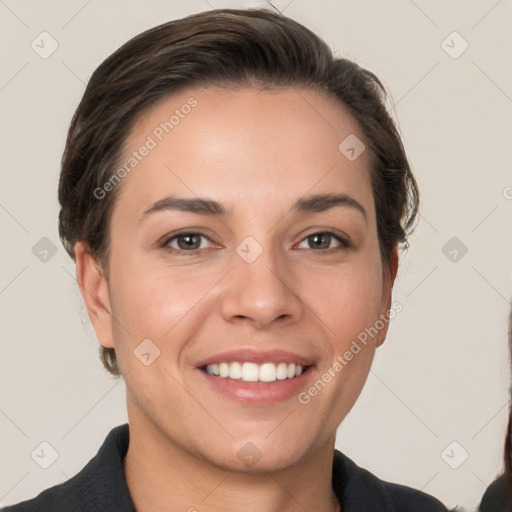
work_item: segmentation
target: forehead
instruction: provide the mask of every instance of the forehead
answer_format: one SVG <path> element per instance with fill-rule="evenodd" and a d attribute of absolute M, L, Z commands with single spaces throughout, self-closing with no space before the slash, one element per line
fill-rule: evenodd
<path fill-rule="evenodd" d="M 120 166 L 135 158 L 136 162 L 123 179 L 121 193 L 118 199 L 121 203 L 129 198 L 130 211 L 138 215 L 151 203 L 170 193 L 189 197 L 208 196 L 236 209 L 236 204 L 260 209 L 271 204 L 288 203 L 305 194 L 337 191 L 352 194 L 359 202 L 372 202 L 367 151 L 351 161 L 344 152 L 344 141 L 363 143 L 363 136 L 357 122 L 342 104 L 323 94 L 312 90 L 286 87 L 263 91 L 249 88 L 235 90 L 208 87 L 188 89 L 165 98 L 138 119 L 126 143 Z"/>

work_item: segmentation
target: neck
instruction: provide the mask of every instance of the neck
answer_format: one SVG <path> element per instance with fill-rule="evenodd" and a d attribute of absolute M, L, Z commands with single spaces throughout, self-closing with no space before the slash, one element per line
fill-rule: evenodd
<path fill-rule="evenodd" d="M 332 461 L 334 450 L 334 437 L 320 449 L 315 449 L 297 464 L 277 471 L 255 472 L 232 472 L 214 465 L 211 461 L 197 456 L 174 442 L 150 422 L 130 420 L 130 442 L 124 462 L 124 470 L 131 497 L 138 512 L 156 512 L 172 510 L 181 510 L 189 512 L 199 512 L 206 510 L 213 512 L 237 512 L 242 509 L 246 512 L 284 512 L 302 510 L 315 510 L 321 512 L 340 512 L 340 506 L 332 488 Z"/>

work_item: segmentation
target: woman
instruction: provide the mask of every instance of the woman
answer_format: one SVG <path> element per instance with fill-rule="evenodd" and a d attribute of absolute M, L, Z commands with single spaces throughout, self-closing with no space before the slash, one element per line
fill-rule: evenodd
<path fill-rule="evenodd" d="M 509 411 L 509 418 L 504 450 L 504 470 L 501 476 L 494 481 L 488 488 L 483 497 L 479 508 L 480 512 L 509 512 L 512 508 L 512 453 L 511 449 L 512 439 L 512 405 Z M 509 329 L 508 333 L 510 354 L 512 363 L 512 310 L 511 308 L 509 319 Z"/>
<path fill-rule="evenodd" d="M 376 348 L 384 342 L 389 320 L 401 304 L 392 303 L 391 293 L 398 266 L 398 248 L 414 224 L 419 195 L 398 132 L 385 107 L 385 89 L 372 73 L 345 59 L 335 58 L 327 45 L 298 22 L 264 10 L 213 10 L 155 27 L 127 42 L 94 72 L 71 124 L 63 159 L 59 188 L 61 241 L 77 265 L 77 278 L 108 371 L 125 379 L 129 423 L 112 429 L 96 456 L 76 477 L 6 511 L 52 510 L 97 511 L 223 510 L 422 511 L 446 511 L 440 501 L 417 490 L 380 480 L 334 448 L 337 427 L 351 409 L 365 384 Z"/>

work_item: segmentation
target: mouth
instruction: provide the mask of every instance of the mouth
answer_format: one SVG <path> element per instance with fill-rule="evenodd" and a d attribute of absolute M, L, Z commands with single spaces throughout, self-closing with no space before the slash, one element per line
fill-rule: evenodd
<path fill-rule="evenodd" d="M 284 376 L 284 366 L 280 371 L 278 363 L 275 372 L 275 376 L 265 363 L 254 368 L 250 362 L 242 365 L 242 374 L 241 378 L 221 377 L 219 365 L 219 376 L 208 372 L 206 367 L 197 368 L 198 374 L 202 379 L 202 385 L 206 384 L 205 393 L 213 391 L 216 395 L 226 397 L 231 400 L 246 405 L 261 406 L 272 405 L 292 399 L 298 399 L 299 393 L 307 387 L 314 370 L 314 365 L 304 367 L 300 365 L 295 367 L 293 376 L 280 379 L 276 378 L 278 370 L 280 377 Z M 291 375 L 293 366 L 291 364 L 286 366 Z M 246 377 L 250 380 L 243 380 L 244 372 L 244 366 L 246 366 Z M 216 364 L 212 364 L 209 370 L 214 372 Z M 227 371 L 223 365 L 223 375 Z M 264 374 L 260 381 L 260 372 Z M 228 367 L 231 372 L 232 362 Z M 237 376 L 235 363 L 235 372 L 233 376 Z"/>
<path fill-rule="evenodd" d="M 291 352 L 280 350 L 259 351 L 252 348 L 246 348 L 215 355 L 198 362 L 195 366 L 200 379 L 200 386 L 204 386 L 205 393 L 213 392 L 218 396 L 226 397 L 230 400 L 246 405 L 271 405 L 295 398 L 308 384 L 314 373 L 315 363 L 313 359 Z"/>
<path fill-rule="evenodd" d="M 298 378 L 308 370 L 313 365 L 304 365 L 292 363 L 288 363 L 283 361 L 278 363 L 271 362 L 267 362 L 260 364 L 253 362 L 242 362 L 238 361 L 230 362 L 223 362 L 203 365 L 199 369 L 212 376 L 242 382 L 249 382 L 270 383 Z"/>

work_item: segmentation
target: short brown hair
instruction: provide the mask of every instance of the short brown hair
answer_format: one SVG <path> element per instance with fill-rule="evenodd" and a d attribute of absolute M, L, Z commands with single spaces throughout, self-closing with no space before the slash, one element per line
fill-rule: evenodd
<path fill-rule="evenodd" d="M 512 495 L 512 384 L 510 387 L 509 410 L 509 417 L 504 450 L 504 469 L 503 476 L 510 492 Z M 508 333 L 509 353 L 510 375 L 512 375 L 512 300 L 511 302 L 511 308 L 509 314 Z"/>
<path fill-rule="evenodd" d="M 85 241 L 108 277 L 109 221 L 120 186 L 115 187 L 105 198 L 98 199 L 94 192 L 112 177 L 118 165 L 125 141 L 139 116 L 166 96 L 189 87 L 215 85 L 227 88 L 296 86 L 321 91 L 345 106 L 357 121 L 365 138 L 364 143 L 369 150 L 371 179 L 376 210 L 379 244 L 383 263 L 388 263 L 392 250 L 398 242 L 405 242 L 407 233 L 412 229 L 418 209 L 419 195 L 397 128 L 385 106 L 387 98 L 385 88 L 374 74 L 348 59 L 336 57 L 326 43 L 303 25 L 283 15 L 262 9 L 217 9 L 193 15 L 157 26 L 134 37 L 109 56 L 93 73 L 70 125 L 62 161 L 58 195 L 61 208 L 59 216 L 59 234 L 65 249 L 74 261 L 74 247 L 77 241 Z M 120 375 L 114 349 L 101 347 L 101 358 L 106 369 L 114 375 Z"/>

